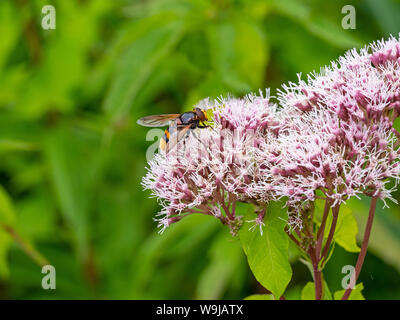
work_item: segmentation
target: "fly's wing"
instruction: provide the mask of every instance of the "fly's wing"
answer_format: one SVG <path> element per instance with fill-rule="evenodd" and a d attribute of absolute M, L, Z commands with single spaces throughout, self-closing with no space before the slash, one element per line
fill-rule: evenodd
<path fill-rule="evenodd" d="M 192 124 L 182 126 L 182 125 L 177 126 L 175 122 L 173 122 L 173 124 L 169 127 L 170 135 L 166 148 L 167 153 L 171 150 L 177 145 L 179 141 L 186 137 L 187 134 L 190 129 L 191 125 Z"/>
<path fill-rule="evenodd" d="M 159 115 L 152 115 L 143 117 L 137 120 L 137 124 L 148 127 L 161 127 L 166 126 L 170 123 L 169 122 L 174 120 L 180 116 L 180 114 L 163 114 Z"/>

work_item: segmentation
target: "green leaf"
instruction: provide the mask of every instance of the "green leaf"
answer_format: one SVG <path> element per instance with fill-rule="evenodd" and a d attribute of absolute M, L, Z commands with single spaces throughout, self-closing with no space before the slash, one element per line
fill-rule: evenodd
<path fill-rule="evenodd" d="M 340 48 L 350 48 L 362 45 L 361 41 L 348 33 L 344 32 L 340 24 L 341 19 L 337 19 L 337 23 L 333 23 L 325 16 L 318 12 L 318 15 L 312 13 L 311 7 L 306 4 L 302 1 L 294 0 L 281 1 L 277 0 L 271 0 L 276 11 L 284 15 L 300 24 L 310 33 L 330 43 L 331 44 Z M 339 6 L 337 9 L 340 10 Z"/>
<path fill-rule="evenodd" d="M 363 283 L 358 283 L 360 284 L 357 284 L 350 294 L 348 300 L 365 300 L 364 296 L 363 296 L 362 292 L 363 288 L 364 290 Z M 343 290 L 336 291 L 334 294 L 334 300 L 341 300 L 343 295 L 345 292 L 344 288 Z"/>
<path fill-rule="evenodd" d="M 284 296 L 286 300 L 301 300 L 301 295 L 302 285 L 296 285 L 292 286 L 286 290 Z"/>
<path fill-rule="evenodd" d="M 8 139 L 0 139 L 0 152 L 19 151 L 31 151 L 36 149 L 36 147 L 33 143 L 18 140 Z"/>
<path fill-rule="evenodd" d="M 380 27 L 383 32 L 387 35 L 391 34 L 396 35 L 400 27 L 400 22 L 399 18 L 400 12 L 400 5 L 398 2 L 387 0 L 373 1 L 375 0 L 365 0 L 365 4 L 370 11 L 371 15 L 375 17 L 375 21 Z"/>
<path fill-rule="evenodd" d="M 12 243 L 12 239 L 10 235 L 5 231 L 4 226 L 13 226 L 16 220 L 16 216 L 12 200 L 4 188 L 0 185 L 0 277 L 7 277 L 9 274 L 9 269 L 7 256 L 9 250 Z"/>
<path fill-rule="evenodd" d="M 5 63 L 8 56 L 13 49 L 18 39 L 19 34 L 21 31 L 23 24 L 20 17 L 19 13 L 15 7 L 10 2 L 6 1 L 2 1 L 0 5 L 0 34 L 2 34 L 2 40 L 0 43 L 0 73 L 1 73 L 2 68 Z"/>
<path fill-rule="evenodd" d="M 244 300 L 275 300 L 273 295 L 269 294 L 254 294 L 249 296 L 248 296 L 243 299 Z"/>
<path fill-rule="evenodd" d="M 38 118 L 49 111 L 54 113 L 54 110 L 65 112 L 73 111 L 83 101 L 77 101 L 80 92 L 84 91 L 86 86 L 85 79 L 91 67 L 89 62 L 88 53 L 97 41 L 101 30 L 100 25 L 97 23 L 101 16 L 108 14 L 111 1 L 99 1 L 89 2 L 84 6 L 75 1 L 62 1 L 57 4 L 56 30 L 45 30 L 40 27 L 40 21 L 36 18 L 42 18 L 40 5 L 36 10 L 28 7 L 23 11 L 32 19 L 19 23 L 15 20 L 13 24 L 22 26 L 30 21 L 37 21 L 38 25 L 31 29 L 32 35 L 30 55 L 33 60 L 41 60 L 25 65 L 30 72 L 30 78 L 23 81 L 19 89 L 15 107 L 22 116 L 30 118 Z M 25 52 L 19 48 L 19 52 Z M 57 14 L 62 11 L 62 15 Z"/>
<path fill-rule="evenodd" d="M 315 287 L 313 282 L 308 282 L 302 290 L 301 293 L 301 299 L 304 300 L 315 300 Z"/>
<path fill-rule="evenodd" d="M 227 233 L 222 233 L 216 240 L 210 249 L 211 260 L 208 266 L 204 270 L 200 276 L 197 288 L 196 299 L 220 299 L 235 276 L 243 260 L 243 255 L 239 241 L 232 241 L 232 236 Z"/>
<path fill-rule="evenodd" d="M 265 35 L 257 24 L 250 21 L 240 19 L 235 25 L 236 34 L 235 43 L 235 67 L 237 68 L 239 75 L 249 83 L 253 89 L 257 89 L 261 87 L 263 83 L 267 64 L 269 59 L 269 50 L 267 41 Z M 252 69 L 252 73 L 248 71 Z"/>
<path fill-rule="evenodd" d="M 36 189 L 37 191 L 21 200 L 16 203 L 16 209 L 18 213 L 18 218 L 16 222 L 15 228 L 21 236 L 32 241 L 44 239 L 52 236 L 58 232 L 52 228 L 57 218 L 55 210 L 55 204 L 53 199 L 48 199 L 48 190 L 44 188 L 42 189 Z"/>
<path fill-rule="evenodd" d="M 257 24 L 249 20 L 238 19 L 233 22 L 228 20 L 218 24 L 212 24 L 207 27 L 207 34 L 210 48 L 210 52 L 212 63 L 217 75 L 222 79 L 226 87 L 235 92 L 242 93 L 257 89 L 261 86 L 264 79 L 265 70 L 268 60 L 268 48 L 265 36 Z"/>
<path fill-rule="evenodd" d="M 178 261 L 181 259 L 192 259 L 198 256 L 191 254 L 196 251 L 196 245 L 209 238 L 222 225 L 216 220 L 204 215 L 193 215 L 184 219 L 178 223 L 171 225 L 161 236 L 155 232 L 150 236 L 147 237 L 138 250 L 136 258 L 133 262 L 131 272 L 132 279 L 129 283 L 129 299 L 137 299 L 146 297 L 146 288 L 153 286 L 157 288 L 160 284 L 153 278 L 157 271 L 164 268 L 163 261 L 168 255 L 172 261 Z M 149 299 L 153 296 L 149 295 Z"/>
<path fill-rule="evenodd" d="M 315 286 L 314 282 L 308 282 L 301 292 L 301 299 L 304 300 L 315 300 Z M 328 287 L 325 281 L 324 280 L 323 299 L 324 300 L 332 300 L 332 296 Z"/>
<path fill-rule="evenodd" d="M 247 256 L 249 265 L 256 279 L 266 288 L 273 293 L 276 298 L 279 298 L 284 292 L 292 276 L 292 270 L 288 258 L 289 240 L 284 230 L 286 223 L 283 218 L 285 214 L 281 207 L 282 203 L 270 203 L 264 220 L 265 224 L 263 228 L 263 234 L 261 235 L 258 228 L 253 231 L 249 230 L 249 224 L 246 222 L 239 232 L 239 236 L 244 250 Z M 254 214 L 251 215 L 251 211 L 246 211 L 245 220 L 249 220 L 254 219 Z"/>
<path fill-rule="evenodd" d="M 222 79 L 227 89 L 236 92 L 250 91 L 252 89 L 247 82 L 241 77 L 236 68 L 235 63 L 238 62 L 235 56 L 235 26 L 231 23 L 225 22 L 216 25 L 214 24 L 208 26 L 207 33 L 208 39 L 210 46 L 212 63 L 218 77 Z"/>
<path fill-rule="evenodd" d="M 158 64 L 171 50 L 177 43 L 181 37 L 183 30 L 183 24 L 170 19 L 165 21 L 163 25 L 155 27 L 139 37 L 134 41 L 122 55 L 116 69 L 114 78 L 112 82 L 110 90 L 104 102 L 104 108 L 111 116 L 114 120 L 118 118 L 122 117 L 128 113 L 137 95 Z"/>
<path fill-rule="evenodd" d="M 1 228 L 0 229 L 0 277 L 4 278 L 9 276 L 9 275 L 8 252 L 13 241 L 10 235 L 5 231 Z"/>
<path fill-rule="evenodd" d="M 0 224 L 13 225 L 15 222 L 16 216 L 12 201 L 5 189 L 1 186 L 0 187 Z"/>
<path fill-rule="evenodd" d="M 358 252 L 361 250 L 357 245 L 357 239 L 358 229 L 357 222 L 354 217 L 352 213 L 352 209 L 348 206 L 342 205 L 339 212 L 338 217 L 337 223 L 334 235 L 334 241 L 336 242 L 348 252 Z M 332 222 L 332 214 L 329 214 L 327 221 L 327 226 L 325 229 L 325 237 L 327 237 L 329 233 L 330 226 Z"/>
<path fill-rule="evenodd" d="M 59 203 L 63 217 L 69 226 L 76 242 L 79 253 L 81 258 L 87 255 L 88 247 L 87 243 L 89 234 L 88 216 L 90 200 L 90 196 L 88 188 L 90 183 L 90 173 L 92 173 L 94 161 L 88 161 L 88 155 L 83 155 L 82 150 L 78 147 L 89 149 L 87 145 L 82 146 L 80 141 L 67 130 L 63 131 L 62 129 L 53 132 L 47 139 L 45 145 L 45 152 L 48 163 L 48 169 L 51 174 L 52 181 Z"/>
<path fill-rule="evenodd" d="M 186 34 L 184 38 L 181 42 L 178 49 L 185 55 L 190 63 L 195 67 L 201 70 L 209 71 L 210 67 L 210 50 L 207 41 L 206 35 L 204 30 L 196 30 Z"/>
<path fill-rule="evenodd" d="M 335 24 L 329 21 L 325 18 L 319 16 L 315 16 L 306 22 L 302 21 L 309 32 L 325 40 L 333 45 L 344 48 L 350 48 L 362 46 L 362 42 L 347 33 L 343 32 L 342 28 L 339 24 Z"/>

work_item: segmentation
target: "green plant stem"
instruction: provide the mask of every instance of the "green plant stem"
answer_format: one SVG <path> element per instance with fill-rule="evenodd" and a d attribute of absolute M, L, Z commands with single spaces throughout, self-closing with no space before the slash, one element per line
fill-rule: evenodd
<path fill-rule="evenodd" d="M 31 244 L 26 241 L 16 232 L 14 228 L 8 225 L 3 225 L 3 229 L 16 241 L 24 252 L 37 264 L 41 267 L 45 265 L 49 265 L 49 263 L 46 258 L 45 258 L 38 252 L 33 248 Z"/>
<path fill-rule="evenodd" d="M 361 248 L 356 264 L 355 270 L 354 279 L 353 283 L 355 284 L 358 278 L 362 268 L 366 254 L 370 235 L 372 227 L 375 211 L 378 198 L 377 197 L 373 197 L 371 201 L 369 213 L 367 223 L 365 229 L 364 236 Z M 349 297 L 352 291 L 352 287 L 350 286 L 346 290 L 342 298 L 342 300 L 347 300 Z"/>

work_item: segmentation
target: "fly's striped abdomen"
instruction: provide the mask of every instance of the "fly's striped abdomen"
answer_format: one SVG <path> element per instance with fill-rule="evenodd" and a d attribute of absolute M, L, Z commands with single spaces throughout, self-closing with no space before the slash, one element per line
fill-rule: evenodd
<path fill-rule="evenodd" d="M 166 129 L 164 134 L 160 139 L 160 144 L 159 146 L 162 151 L 165 151 L 167 146 L 167 144 L 170 138 L 170 134 L 168 130 L 169 129 Z"/>
<path fill-rule="evenodd" d="M 164 134 L 162 138 L 167 142 L 169 141 L 170 137 L 170 133 L 168 129 L 166 129 Z"/>
<path fill-rule="evenodd" d="M 176 127 L 174 126 L 170 126 L 164 131 L 164 135 L 161 137 L 160 142 L 160 149 L 163 151 L 165 151 L 167 144 L 168 143 L 170 139 L 172 134 L 176 131 Z"/>

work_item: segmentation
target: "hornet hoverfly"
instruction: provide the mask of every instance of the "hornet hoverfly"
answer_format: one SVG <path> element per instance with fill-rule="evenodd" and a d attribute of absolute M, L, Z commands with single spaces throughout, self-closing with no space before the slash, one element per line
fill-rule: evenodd
<path fill-rule="evenodd" d="M 186 137 L 190 130 L 198 128 L 205 128 L 210 127 L 203 122 L 208 121 L 206 111 L 197 107 L 190 111 L 179 114 L 166 114 L 145 116 L 137 120 L 137 124 L 148 127 L 160 127 L 168 125 L 168 126 L 160 140 L 160 149 L 164 152 L 168 153 L 168 151 L 173 149 L 179 141 Z"/>

